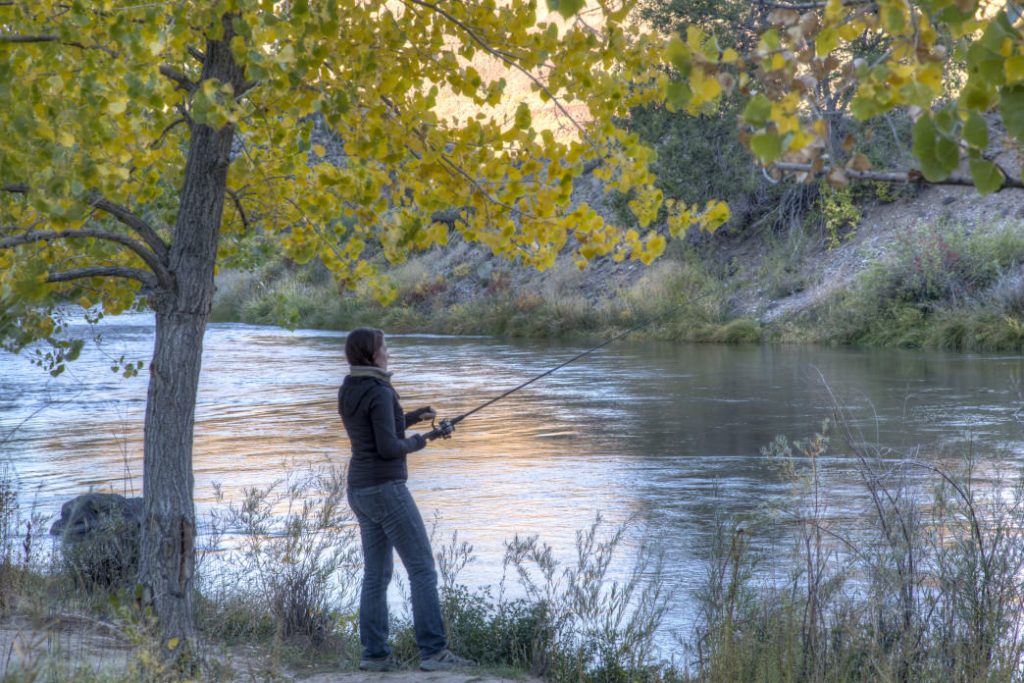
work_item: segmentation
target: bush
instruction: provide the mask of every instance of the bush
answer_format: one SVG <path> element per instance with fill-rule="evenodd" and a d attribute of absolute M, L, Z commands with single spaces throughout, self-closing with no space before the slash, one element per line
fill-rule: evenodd
<path fill-rule="evenodd" d="M 1016 225 L 1011 224 L 968 232 L 963 228 L 940 224 L 912 229 L 901 235 L 895 248 L 885 257 L 868 268 L 851 287 L 844 290 L 821 310 L 818 324 L 825 339 L 832 342 L 883 346 L 928 347 L 962 350 L 976 349 L 983 350 L 1014 349 L 1021 347 L 1021 266 L 1024 262 L 1024 236 Z"/>
<path fill-rule="evenodd" d="M 200 574 L 200 591 L 203 595 L 201 623 L 205 631 L 228 638 L 272 635 L 275 640 L 319 651 L 351 648 L 351 631 L 342 627 L 354 619 L 359 550 L 353 517 L 344 501 L 345 489 L 342 470 L 328 467 L 296 474 L 263 488 L 245 488 L 240 504 L 230 504 L 224 512 L 214 513 L 211 523 L 218 538 L 229 529 L 237 538 L 221 559 L 229 570 L 227 575 Z"/>
<path fill-rule="evenodd" d="M 837 409 L 844 453 L 851 453 L 862 483 L 859 500 L 845 505 L 839 517 L 822 460 L 832 449 L 828 431 L 795 445 L 780 437 L 763 454 L 774 461 L 792 490 L 774 501 L 763 519 L 722 525 L 718 543 L 708 563 L 711 570 L 700 596 L 701 618 L 691 645 L 694 669 L 690 680 L 715 681 L 758 680 L 795 681 L 1020 681 L 1019 661 L 1024 652 L 1019 575 L 1024 569 L 1024 488 L 1020 481 L 979 480 L 972 444 L 964 444 L 946 468 L 911 451 L 902 458 L 855 438 L 844 410 Z M 762 524 L 773 533 L 784 528 L 791 552 L 752 542 Z M 757 571 L 760 560 L 770 556 L 774 572 Z"/>

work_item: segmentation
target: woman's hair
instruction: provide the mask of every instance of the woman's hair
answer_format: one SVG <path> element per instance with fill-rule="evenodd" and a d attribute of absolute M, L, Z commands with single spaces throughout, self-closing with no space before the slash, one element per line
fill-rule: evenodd
<path fill-rule="evenodd" d="M 345 353 L 350 366 L 375 366 L 374 356 L 384 343 L 384 334 L 382 330 L 373 328 L 358 328 L 351 331 L 346 338 Z"/>

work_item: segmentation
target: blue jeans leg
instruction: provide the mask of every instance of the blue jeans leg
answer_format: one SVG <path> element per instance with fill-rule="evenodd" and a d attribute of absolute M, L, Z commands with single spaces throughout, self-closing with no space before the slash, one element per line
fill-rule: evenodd
<path fill-rule="evenodd" d="M 364 559 L 364 570 L 360 596 L 359 631 L 363 658 L 384 658 L 390 654 L 390 648 L 388 644 L 389 626 L 387 591 L 392 577 L 393 565 L 393 548 L 382 526 L 360 511 L 356 504 L 352 504 L 350 493 L 350 504 L 358 519 Z"/>
<path fill-rule="evenodd" d="M 387 555 L 391 558 L 390 547 L 397 551 L 409 576 L 413 607 L 414 629 L 421 656 L 427 657 L 445 648 L 447 644 L 440 608 L 434 559 L 423 520 L 413 499 L 404 482 L 392 482 L 382 485 L 349 491 L 350 503 L 359 520 L 366 564 L 361 605 L 368 603 L 368 620 L 374 622 L 367 625 L 369 640 L 363 636 L 364 616 L 360 615 L 361 640 L 365 650 L 370 642 L 376 648 L 378 634 L 382 632 L 377 621 L 382 615 L 377 611 L 383 603 L 383 621 L 387 621 L 386 602 L 367 600 L 367 575 L 371 570 L 371 560 L 375 566 L 379 564 L 377 556 L 372 559 L 368 551 L 374 552 L 382 546 L 378 541 L 381 531 L 389 544 Z M 374 568 L 375 576 L 384 575 Z M 377 588 L 372 580 L 369 587 Z M 386 637 L 386 624 L 382 630 Z"/>

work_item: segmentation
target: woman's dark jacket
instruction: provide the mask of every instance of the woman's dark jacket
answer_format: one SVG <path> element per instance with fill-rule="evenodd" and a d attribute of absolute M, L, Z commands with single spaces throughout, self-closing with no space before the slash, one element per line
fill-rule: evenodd
<path fill-rule="evenodd" d="M 407 477 L 406 454 L 425 448 L 426 443 L 424 436 L 417 434 L 405 439 L 405 428 L 417 422 L 425 408 L 405 414 L 399 403 L 397 392 L 385 380 L 374 377 L 348 375 L 339 390 L 339 411 L 351 443 L 352 455 L 348 472 L 348 488 L 362 488 L 396 480 L 405 481 Z"/>

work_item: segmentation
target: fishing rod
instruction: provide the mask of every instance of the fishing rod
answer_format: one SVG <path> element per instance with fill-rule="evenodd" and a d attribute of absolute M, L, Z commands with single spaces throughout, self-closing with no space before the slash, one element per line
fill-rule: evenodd
<path fill-rule="evenodd" d="M 457 424 L 474 414 L 535 382 L 613 342 L 624 337 L 634 331 L 649 324 L 654 321 L 644 321 L 614 336 L 607 339 L 598 345 L 584 351 L 557 366 L 542 373 L 467 412 L 450 419 L 444 419 L 439 424 L 432 423 L 433 430 L 423 435 L 428 440 L 433 440 L 439 438 L 450 438 Z"/>
<path fill-rule="evenodd" d="M 637 324 L 591 348 L 580 353 L 559 365 L 540 374 L 467 412 L 450 419 L 443 419 L 440 423 L 432 422 L 432 430 L 423 435 L 429 442 L 439 438 L 448 439 L 454 433 L 456 425 L 470 416 L 499 401 L 527 386 L 635 331 L 657 322 L 661 322 L 680 310 L 685 306 L 692 306 L 720 293 L 713 290 L 706 292 L 700 296 L 681 303 L 667 314 Z"/>

